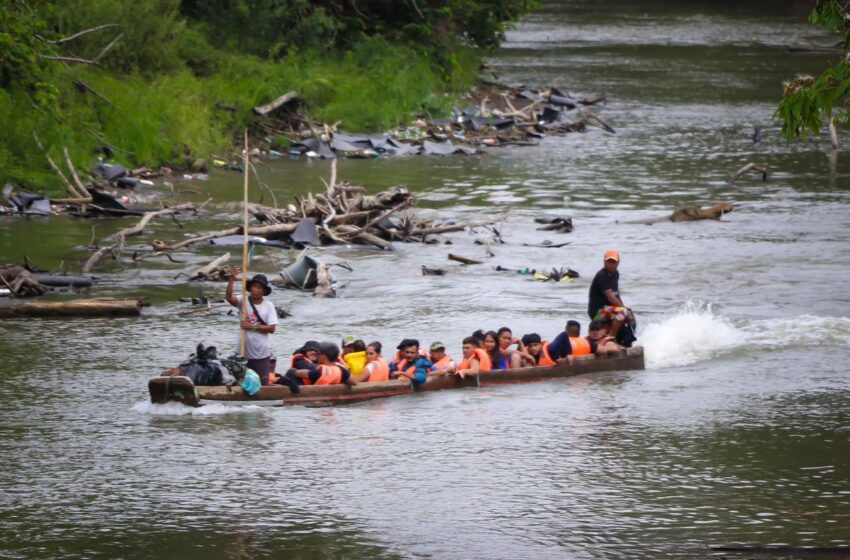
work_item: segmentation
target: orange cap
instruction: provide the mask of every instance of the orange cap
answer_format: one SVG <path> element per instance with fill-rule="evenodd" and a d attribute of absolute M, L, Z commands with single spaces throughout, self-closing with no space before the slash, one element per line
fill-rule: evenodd
<path fill-rule="evenodd" d="M 606 251 L 604 255 L 604 261 L 613 260 L 617 262 L 621 261 L 620 260 L 620 256 L 618 251 L 612 249 L 607 251 Z"/>

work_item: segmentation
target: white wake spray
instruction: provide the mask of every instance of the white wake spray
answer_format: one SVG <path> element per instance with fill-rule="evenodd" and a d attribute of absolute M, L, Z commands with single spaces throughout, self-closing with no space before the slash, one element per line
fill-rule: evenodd
<path fill-rule="evenodd" d="M 647 366 L 651 368 L 685 366 L 725 354 L 743 347 L 755 349 L 774 350 L 795 347 L 839 346 L 850 347 L 850 317 L 821 317 L 806 315 L 796 317 L 762 320 L 742 320 L 735 323 L 715 313 L 710 305 L 700 302 L 689 302 L 674 315 L 658 323 L 650 324 L 639 334 L 639 343 L 644 346 Z"/>

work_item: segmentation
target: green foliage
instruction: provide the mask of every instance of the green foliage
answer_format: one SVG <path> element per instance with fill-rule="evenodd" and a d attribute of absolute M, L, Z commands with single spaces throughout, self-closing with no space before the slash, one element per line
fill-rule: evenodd
<path fill-rule="evenodd" d="M 9 180 L 56 195 L 62 189 L 32 135 L 35 131 L 54 160 L 63 165 L 65 147 L 79 170 L 89 169 L 103 144 L 115 148 L 117 161 L 129 165 L 185 165 L 188 160 L 229 150 L 235 133 L 256 122 L 251 109 L 292 89 L 298 92 L 305 113 L 317 121 L 337 122 L 348 131 L 383 131 L 408 122 L 418 113 L 441 116 L 450 112 L 457 94 L 468 89 L 476 80 L 482 50 L 496 45 L 507 24 L 533 6 L 531 0 L 403 0 L 359 0 L 355 2 L 292 0 L 0 0 L 0 130 L 0 184 Z M 236 106 L 235 112 L 214 109 L 217 102 Z M 270 141 L 279 148 L 285 148 L 289 140 L 281 136 Z M 71 59 L 98 60 L 97 65 L 79 64 Z"/>
<path fill-rule="evenodd" d="M 44 107 L 49 107 L 55 102 L 57 94 L 56 88 L 50 83 L 53 63 L 43 57 L 52 55 L 53 51 L 49 44 L 39 39 L 39 33 L 44 32 L 45 24 L 36 11 L 39 4 L 20 0 L 6 0 L 0 3 L 0 87 L 7 89 L 23 90 L 35 104 Z"/>
<path fill-rule="evenodd" d="M 846 126 L 850 125 L 850 101 L 847 96 L 850 91 L 850 62 L 846 57 L 839 62 L 828 68 L 819 77 L 803 76 L 784 83 L 783 99 L 779 102 L 776 114 L 782 121 L 782 132 L 788 141 L 801 137 L 805 138 L 808 132 L 817 134 L 825 122 L 833 120 Z M 809 18 L 810 23 L 823 25 L 829 29 L 845 35 L 845 50 L 850 44 L 850 17 L 844 7 L 835 0 L 817 0 L 816 5 Z"/>

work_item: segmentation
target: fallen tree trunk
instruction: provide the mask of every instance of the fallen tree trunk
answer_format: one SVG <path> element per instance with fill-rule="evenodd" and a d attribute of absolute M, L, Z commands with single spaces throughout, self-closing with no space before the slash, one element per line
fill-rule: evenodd
<path fill-rule="evenodd" d="M 265 116 L 279 107 L 298 97 L 296 91 L 290 91 L 285 94 L 280 96 L 271 102 L 265 105 L 254 107 L 253 112 L 258 115 Z"/>
<path fill-rule="evenodd" d="M 419 236 L 424 237 L 428 235 L 432 235 L 453 232 L 462 231 L 468 228 L 482 227 L 486 225 L 490 225 L 501 221 L 505 218 L 499 217 L 501 218 L 463 224 L 457 224 L 429 227 L 419 227 L 412 230 L 409 235 L 410 237 Z"/>
<path fill-rule="evenodd" d="M 229 260 L 231 255 L 229 252 L 215 259 L 211 262 L 203 267 L 202 267 L 189 277 L 189 281 L 211 279 L 215 277 L 215 272 L 222 267 L 223 264 Z"/>
<path fill-rule="evenodd" d="M 35 317 L 86 317 L 109 316 L 139 316 L 142 305 L 141 299 L 105 299 L 84 299 L 49 302 L 27 302 L 0 306 L 0 318 Z"/>
<path fill-rule="evenodd" d="M 451 260 L 462 263 L 462 264 L 467 265 L 482 264 L 482 262 L 477 260 L 450 253 L 448 255 L 448 259 Z"/>

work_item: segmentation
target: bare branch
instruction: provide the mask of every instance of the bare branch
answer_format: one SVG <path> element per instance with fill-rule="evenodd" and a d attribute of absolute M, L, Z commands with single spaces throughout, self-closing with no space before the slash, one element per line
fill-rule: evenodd
<path fill-rule="evenodd" d="M 113 23 L 108 23 L 89 28 L 76 33 L 70 36 L 61 38 L 56 40 L 48 40 L 41 38 L 40 39 L 45 42 L 49 44 L 62 44 L 73 40 L 77 38 L 86 34 L 108 28 L 114 27 L 118 27 L 120 25 Z"/>

